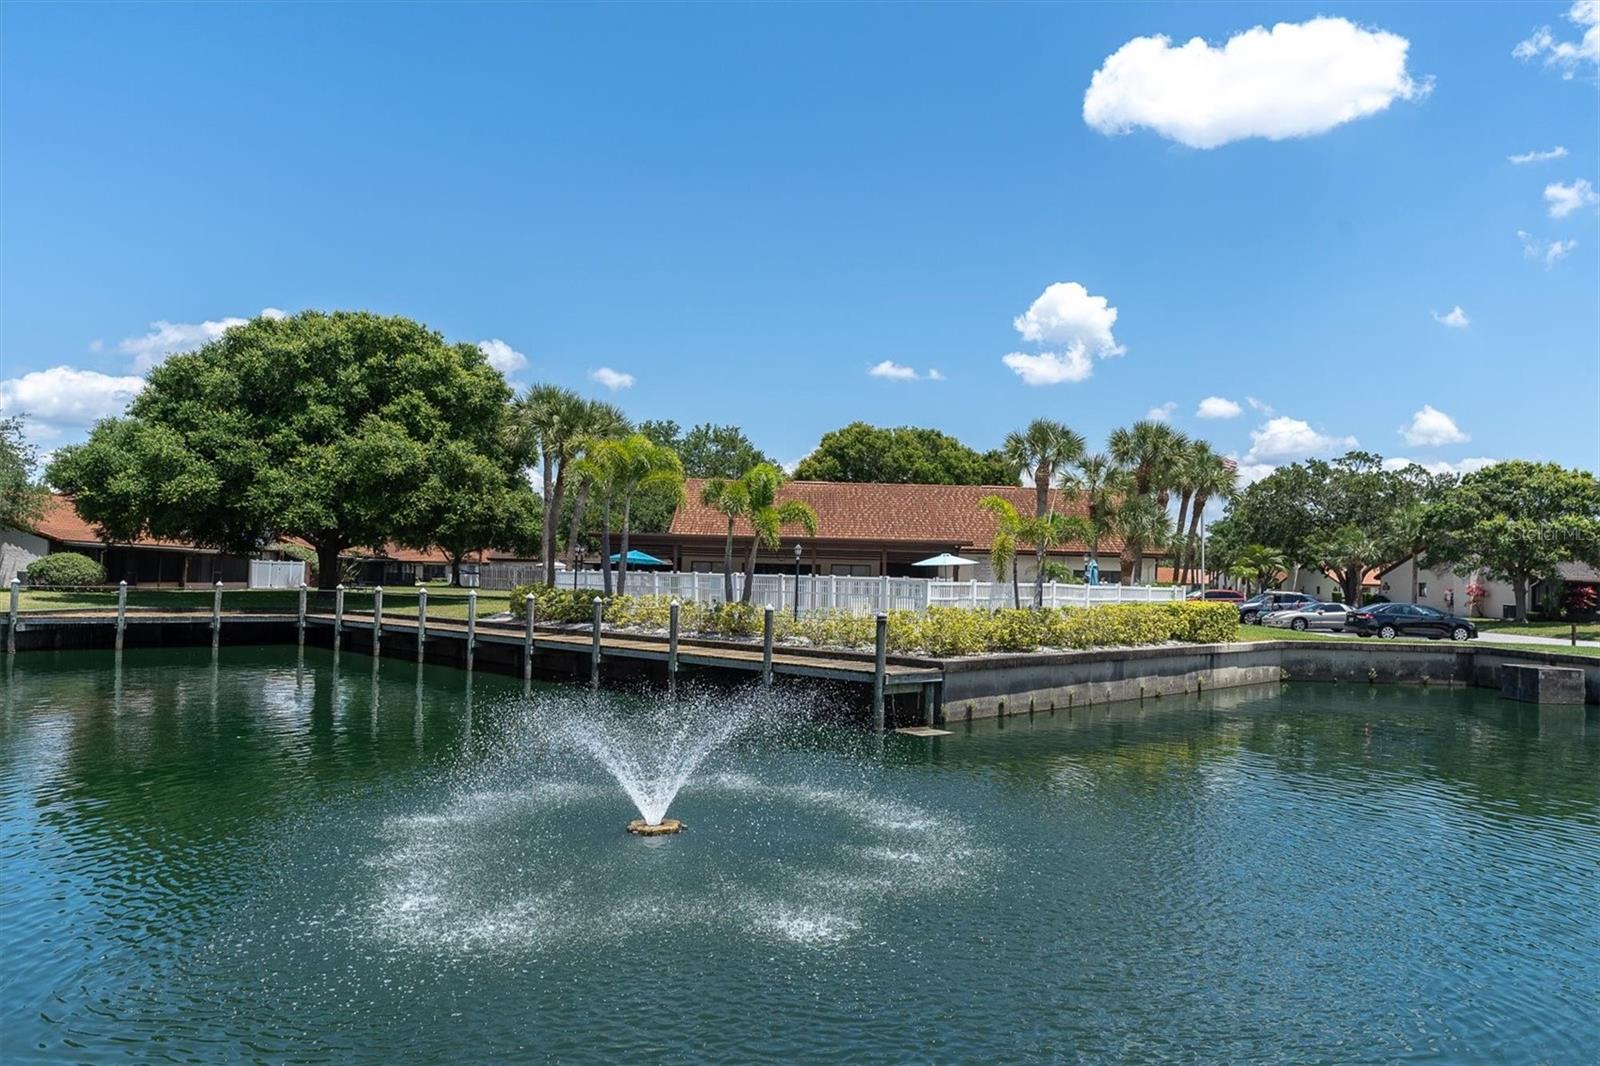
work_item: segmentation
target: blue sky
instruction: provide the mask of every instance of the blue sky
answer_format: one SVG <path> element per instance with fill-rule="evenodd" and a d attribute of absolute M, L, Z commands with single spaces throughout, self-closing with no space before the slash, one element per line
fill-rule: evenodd
<path fill-rule="evenodd" d="M 1559 2 L 1506 4 L 926 6 L 5 5 L 0 107 L 0 413 L 30 412 L 43 448 L 81 439 L 93 417 L 115 412 L 147 365 L 231 318 L 271 309 L 362 308 L 414 316 L 456 340 L 494 341 L 514 383 L 552 380 L 617 400 L 633 417 L 738 423 L 781 461 L 800 459 L 824 431 L 853 420 L 937 426 L 983 448 L 1034 416 L 1058 417 L 1092 439 L 1155 409 L 1258 470 L 1348 443 L 1439 465 L 1518 456 L 1600 467 L 1600 97 L 1596 88 L 1600 12 Z M 1518 165 L 1510 155 L 1565 152 Z"/>

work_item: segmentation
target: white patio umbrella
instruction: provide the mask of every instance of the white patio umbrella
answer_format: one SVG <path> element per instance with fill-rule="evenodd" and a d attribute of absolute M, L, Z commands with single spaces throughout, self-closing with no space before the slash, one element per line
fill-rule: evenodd
<path fill-rule="evenodd" d="M 933 567 L 940 568 L 947 567 L 971 566 L 978 565 L 977 561 L 965 558 L 946 552 L 936 556 L 910 564 L 917 567 Z"/>

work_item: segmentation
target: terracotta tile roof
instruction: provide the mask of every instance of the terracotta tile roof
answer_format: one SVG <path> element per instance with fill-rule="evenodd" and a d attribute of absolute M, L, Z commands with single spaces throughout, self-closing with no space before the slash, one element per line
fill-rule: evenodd
<path fill-rule="evenodd" d="M 70 497 L 54 493 L 47 503 L 33 530 L 39 536 L 68 545 L 91 546 L 114 543 L 101 536 L 94 526 L 79 516 Z M 143 547 L 198 551 L 190 542 L 142 537 L 131 543 Z"/>
<path fill-rule="evenodd" d="M 995 524 L 993 517 L 979 508 L 979 501 L 987 495 L 1000 495 L 1010 500 L 1024 515 L 1034 513 L 1034 491 L 1031 487 L 857 483 L 790 481 L 780 489 L 779 500 L 797 499 L 809 504 L 818 514 L 818 540 L 951 546 L 986 553 L 992 542 Z M 722 537 L 726 531 L 726 517 L 699 502 L 702 479 L 688 479 L 685 502 L 674 515 L 668 535 Z M 1083 504 L 1065 501 L 1054 489 L 1050 498 L 1056 511 L 1068 514 L 1084 514 Z M 1098 550 L 1103 554 L 1116 554 L 1122 545 L 1117 537 L 1103 537 Z M 1087 546 L 1075 543 L 1061 547 L 1059 552 L 1083 552 Z M 749 526 L 740 522 L 735 535 L 749 536 Z"/>

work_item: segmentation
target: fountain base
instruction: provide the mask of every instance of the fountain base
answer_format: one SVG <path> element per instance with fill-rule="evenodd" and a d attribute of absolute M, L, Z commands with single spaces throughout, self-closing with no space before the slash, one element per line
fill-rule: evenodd
<path fill-rule="evenodd" d="M 642 836 L 651 836 L 673 834 L 680 832 L 685 826 L 680 820 L 667 818 L 652 826 L 643 819 L 636 819 L 627 824 L 627 832 Z"/>

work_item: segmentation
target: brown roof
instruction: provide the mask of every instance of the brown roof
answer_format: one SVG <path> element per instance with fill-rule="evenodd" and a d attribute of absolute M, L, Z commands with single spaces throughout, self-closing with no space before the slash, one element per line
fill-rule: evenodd
<path fill-rule="evenodd" d="M 35 522 L 33 531 L 39 536 L 68 545 L 91 546 L 114 543 L 101 536 L 94 526 L 79 516 L 70 497 L 54 493 L 46 503 L 39 519 Z M 141 547 L 195 550 L 190 542 L 144 537 L 140 537 L 131 543 Z"/>
<path fill-rule="evenodd" d="M 990 494 L 1005 497 L 1023 514 L 1032 514 L 1036 503 L 1033 487 L 860 483 L 789 481 L 780 489 L 779 500 L 800 499 L 818 512 L 818 540 L 953 546 L 987 553 L 993 538 L 995 518 L 979 507 L 979 501 Z M 726 517 L 700 502 L 701 479 L 688 479 L 685 503 L 676 510 L 669 531 L 670 535 L 720 537 L 726 535 Z M 1066 501 L 1058 491 L 1051 490 L 1051 504 L 1058 513 L 1084 515 L 1083 503 Z M 1112 535 L 1102 538 L 1099 551 L 1113 554 L 1120 550 L 1120 540 Z M 1064 552 L 1082 552 L 1087 546 L 1073 543 L 1057 550 Z M 735 535 L 749 536 L 748 524 L 738 523 Z"/>

